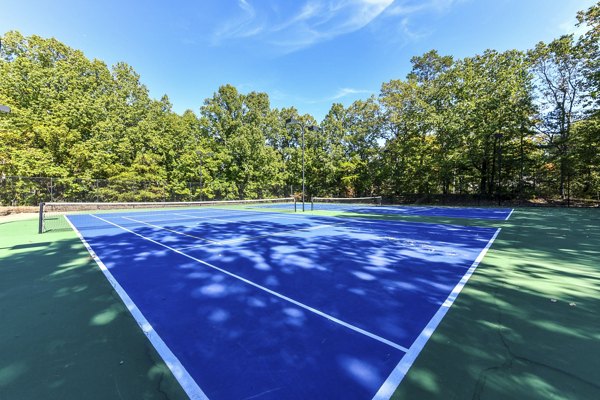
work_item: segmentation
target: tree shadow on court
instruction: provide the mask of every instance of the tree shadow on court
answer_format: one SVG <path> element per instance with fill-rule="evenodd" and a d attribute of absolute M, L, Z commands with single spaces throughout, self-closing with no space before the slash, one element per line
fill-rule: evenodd
<path fill-rule="evenodd" d="M 336 218 L 314 217 L 309 220 L 293 218 L 284 221 L 263 218 L 248 221 L 231 220 L 188 222 L 174 221 L 163 224 L 165 229 L 118 220 L 118 224 L 134 230 L 138 237 L 113 227 L 97 231 L 95 223 L 81 231 L 118 281 L 141 309 L 153 310 L 151 322 L 159 331 L 167 325 L 170 331 L 189 332 L 197 346 L 191 353 L 202 353 L 187 369 L 208 381 L 209 394 L 224 391 L 231 397 L 231 380 L 242 379 L 255 384 L 265 378 L 265 369 L 274 369 L 266 375 L 283 384 L 306 375 L 289 373 L 304 370 L 316 371 L 345 369 L 348 365 L 338 365 L 340 356 L 347 353 L 350 358 L 356 350 L 356 343 L 349 344 L 319 324 L 335 325 L 306 309 L 249 285 L 248 281 L 408 348 L 490 239 L 495 229 L 378 221 L 352 221 Z M 360 362 L 369 374 L 360 377 L 353 371 L 345 371 L 335 378 L 341 383 L 332 386 L 330 376 L 325 387 L 312 386 L 322 395 L 324 391 L 356 385 L 363 387 L 365 396 L 372 396 L 399 360 L 401 354 L 390 357 L 391 348 L 385 345 L 385 357 L 378 360 L 381 343 L 371 338 L 361 337 Z M 178 343 L 174 336 L 169 342 L 176 354 L 190 353 L 190 343 Z M 264 369 L 257 369 L 244 362 L 249 357 L 264 357 Z M 248 280 L 245 282 L 217 271 L 211 265 Z M 286 355 L 280 353 L 297 350 L 295 343 L 303 345 L 302 352 Z M 234 397 L 252 395 L 241 391 L 249 385 L 241 385 Z M 274 336 L 265 342 L 264 335 L 272 332 Z M 370 383 L 360 382 L 365 376 L 371 376 Z M 217 375 L 208 379 L 209 371 L 218 371 Z M 193 259 L 185 257 L 173 250 L 182 251 Z M 172 248 L 160 247 L 150 239 Z M 305 396 L 315 396 L 317 392 L 306 392 Z M 365 350 L 374 345 L 373 354 Z M 161 336 L 170 334 L 164 328 Z M 306 386 L 298 381 L 296 388 Z M 233 379 L 223 379 L 229 373 Z"/>
<path fill-rule="evenodd" d="M 399 399 L 600 398 L 599 377 L 596 361 L 600 358 L 599 337 L 600 281 L 600 225 L 597 210 L 526 209 L 515 212 L 509 221 L 501 222 L 502 232 L 393 397 Z M 443 293 L 448 293 L 474 252 L 482 247 L 473 235 L 491 231 L 477 228 L 457 229 L 447 225 L 363 221 L 334 226 L 347 220 L 314 215 L 309 222 L 265 218 L 257 221 L 191 224 L 193 219 L 167 225 L 191 237 L 123 221 L 127 228 L 202 260 L 351 323 L 400 341 L 410 337 Z M 174 350 L 199 355 L 204 361 L 189 371 L 212 383 L 208 386 L 216 396 L 234 393 L 241 398 L 250 381 L 268 387 L 274 398 L 283 398 L 285 387 L 299 387 L 298 398 L 313 398 L 317 379 L 329 380 L 328 392 L 318 392 L 334 399 L 336 387 L 357 387 L 355 394 L 366 394 L 385 379 L 400 356 L 384 358 L 380 342 L 359 335 L 346 338 L 348 329 L 315 317 L 311 312 L 187 258 L 145 240 L 102 224 L 96 245 L 107 250 L 101 256 L 119 281 L 127 276 L 138 306 L 164 310 L 155 316 L 158 328 L 167 323 L 199 340 L 174 344 Z M 54 390 L 54 394 L 76 393 L 81 381 L 105 394 L 104 398 L 118 398 L 118 393 L 144 393 L 143 398 L 156 398 L 163 371 L 159 364 L 146 357 L 148 347 L 135 323 L 108 289 L 77 240 L 70 236 L 37 250 L 21 248 L 11 256 L 7 275 L 3 256 L 0 274 L 15 279 L 1 284 L 9 289 L 27 283 L 22 292 L 0 291 L 0 307 L 11 303 L 9 321 L 16 321 L 16 329 L 1 332 L 3 353 L 0 369 L 0 394 L 12 393 L 41 372 L 33 361 L 36 354 L 50 373 L 30 390 Z M 115 354 L 140 355 L 136 362 L 114 365 Z M 32 331 L 24 346 L 17 341 L 20 331 Z M 102 370 L 99 382 L 90 383 L 90 371 Z M 65 367 L 65 354 L 76 359 L 75 368 Z M 221 242 L 239 238 L 249 238 L 235 243 L 211 243 L 197 237 Z M 195 326 L 189 326 L 189 304 L 193 304 Z M 33 349 L 19 358 L 13 349 Z M 309 375 L 316 378 L 313 387 L 302 380 Z M 337 371 L 334 382 L 322 371 Z M 55 336 L 70 338 L 53 345 Z M 246 383 L 222 378 L 240 376 Z M 86 369 L 83 360 L 99 364 Z M 111 268 L 119 260 L 124 268 Z M 133 368 L 122 377 L 122 368 Z M 47 323 L 51 330 L 40 335 Z"/>
<path fill-rule="evenodd" d="M 183 399 L 187 398 L 168 370 L 148 342 L 74 233 L 51 235 L 36 235 L 37 221 L 16 221 L 3 224 L 0 228 L 0 314 L 0 399 Z"/>
<path fill-rule="evenodd" d="M 350 206 L 345 209 L 346 213 L 363 214 L 368 214 L 384 216 L 407 217 L 416 217 L 421 218 L 425 217 L 438 218 L 445 218 L 473 220 L 502 221 L 510 214 L 510 208 L 460 207 L 422 206 L 402 205 L 404 206 L 391 206 L 387 205 L 380 207 L 370 207 Z M 340 211 L 339 206 L 335 205 L 330 208 L 333 211 Z M 321 208 L 316 207 L 315 210 L 327 210 L 327 205 Z"/>
<path fill-rule="evenodd" d="M 520 398 L 559 398 L 580 399 L 597 398 L 600 394 L 600 375 L 596 363 L 600 356 L 599 336 L 600 274 L 597 261 L 600 257 L 600 220 L 596 210 L 525 209 L 517 211 L 510 220 L 502 224 L 503 230 L 493 247 L 432 338 L 395 395 L 397 399 L 460 398 L 489 399 Z M 273 236 L 237 244 L 234 249 L 218 251 L 190 250 L 198 258 L 222 265 L 221 259 L 237 273 L 275 290 L 312 301 L 328 313 L 339 316 L 348 315 L 351 322 L 360 325 L 365 315 L 375 322 L 371 327 L 384 337 L 394 330 L 401 336 L 404 319 L 380 310 L 393 310 L 401 316 L 421 307 L 415 303 L 402 310 L 397 298 L 408 291 L 425 302 L 436 302 L 435 290 L 448 290 L 430 284 L 447 282 L 454 274 L 446 275 L 449 264 L 436 269 L 427 246 L 439 251 L 433 243 L 444 239 L 426 236 L 425 244 L 414 240 L 412 244 L 424 254 L 403 253 L 401 248 L 412 245 L 406 242 L 382 244 L 381 240 L 365 234 L 349 238 L 333 234 L 293 236 Z M 289 224 L 279 224 L 273 221 L 259 221 L 260 228 L 234 223 L 204 227 L 199 231 L 226 241 L 233 231 L 242 236 L 288 228 Z M 406 224 L 389 223 L 380 228 L 390 237 L 424 238 Z M 223 332 L 239 332 L 239 326 L 223 323 L 228 319 L 207 310 L 206 314 L 223 325 Z M 409 260 L 411 265 L 405 270 L 409 276 L 394 276 L 388 265 L 404 265 Z M 340 220 L 316 217 L 316 224 L 330 224 Z M 266 330 L 279 328 L 269 319 L 260 323 Z M 456 239 L 459 244 L 473 235 L 470 231 L 465 237 Z M 386 290 L 401 281 L 397 292 Z M 246 294 L 241 294 L 238 303 L 242 309 Z M 348 314 L 345 301 L 354 313 Z M 208 284 L 209 291 L 219 287 Z M 156 234 L 148 229 L 143 234 Z M 461 232 L 451 232 L 455 238 Z M 311 227 L 300 224 L 299 229 Z"/>
<path fill-rule="evenodd" d="M 521 209 L 514 213 L 511 219 L 504 224 L 502 233 L 456 302 L 395 394 L 394 399 L 470 398 L 475 399 L 545 399 L 549 398 L 580 399 L 600 398 L 600 375 L 597 362 L 600 357 L 599 313 L 600 305 L 600 216 L 597 210 Z"/>
<path fill-rule="evenodd" d="M 373 386 L 385 378 L 380 370 L 383 366 L 388 372 L 396 362 L 391 358 L 388 346 L 348 330 L 289 302 L 209 267 L 150 241 L 122 231 L 116 231 L 88 237 L 89 242 L 158 332 L 210 397 L 243 398 L 268 391 L 277 398 L 294 387 L 298 398 L 333 395 L 352 386 L 358 392 L 371 394 Z M 255 236 L 264 230 L 272 233 L 275 229 L 290 228 L 286 224 L 265 221 L 261 228 L 254 220 L 251 224 L 211 224 L 200 231 L 197 227 L 183 232 L 184 227 L 169 225 L 170 230 L 179 228 L 183 233 L 215 238 L 230 239 L 234 227 L 237 237 Z M 165 244 L 170 243 L 172 233 L 148 227 L 138 227 L 134 232 Z M 332 385 L 323 370 L 340 372 L 335 378 L 339 385 Z M 360 357 L 354 358 L 354 340 L 363 341 Z M 220 266 L 241 261 L 252 255 L 245 253 L 234 260 L 219 262 Z M 348 364 L 357 366 L 360 371 L 369 370 L 371 375 L 357 374 L 357 368 L 347 368 Z M 341 363 L 340 357 L 354 360 L 349 363 Z M 301 223 L 296 228 L 302 229 L 310 225 Z M 181 246 L 188 244 L 172 239 Z"/>

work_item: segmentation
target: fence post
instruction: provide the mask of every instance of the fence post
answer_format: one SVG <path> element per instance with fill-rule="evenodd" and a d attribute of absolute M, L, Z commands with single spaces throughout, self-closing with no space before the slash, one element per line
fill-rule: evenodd
<path fill-rule="evenodd" d="M 43 233 L 43 228 L 44 230 L 43 223 L 43 212 L 45 203 L 43 202 L 42 201 L 39 205 L 38 227 L 38 233 L 41 234 Z"/>

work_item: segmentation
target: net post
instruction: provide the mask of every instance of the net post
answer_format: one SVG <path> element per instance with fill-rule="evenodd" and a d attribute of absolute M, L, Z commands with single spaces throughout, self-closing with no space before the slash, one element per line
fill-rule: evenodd
<path fill-rule="evenodd" d="M 45 203 L 40 201 L 39 206 L 38 226 L 38 234 L 42 234 L 44 229 L 44 222 L 43 224 L 44 216 L 44 209 Z"/>
<path fill-rule="evenodd" d="M 314 211 L 314 197 L 311 197 L 311 202 L 310 200 L 311 204 L 311 211 Z"/>
<path fill-rule="evenodd" d="M 293 195 L 292 197 L 294 205 L 294 212 L 297 212 L 297 202 L 295 197 Z"/>
<path fill-rule="evenodd" d="M 376 199 L 376 204 L 377 206 L 381 206 L 382 204 L 382 196 L 378 196 Z"/>

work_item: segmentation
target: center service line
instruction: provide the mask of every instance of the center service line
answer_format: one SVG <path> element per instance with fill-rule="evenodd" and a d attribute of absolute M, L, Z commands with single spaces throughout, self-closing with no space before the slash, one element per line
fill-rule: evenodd
<path fill-rule="evenodd" d="M 115 226 L 121 229 L 160 246 L 168 249 L 174 252 L 232 277 L 257 288 L 295 305 L 327 319 L 331 321 L 383 343 L 406 353 L 408 349 L 396 343 L 348 323 L 328 314 L 318 310 L 286 296 L 260 285 L 238 275 L 232 273 L 207 262 L 197 258 L 157 241 L 152 239 L 112 222 L 95 215 L 91 214 L 91 216 L 111 225 Z"/>
<path fill-rule="evenodd" d="M 319 225 L 302 228 L 297 228 L 265 234 L 224 240 L 222 241 L 215 241 L 198 236 L 182 232 L 143 221 L 134 219 L 129 217 L 120 217 L 130 221 L 150 226 L 161 230 L 165 230 L 177 234 L 209 242 L 211 244 L 224 245 L 235 244 L 258 239 L 267 237 L 276 236 L 292 232 L 317 230 L 335 226 L 347 224 L 346 222 Z M 178 250 L 184 250 L 209 246 L 209 244 L 204 244 L 200 245 L 196 245 L 184 246 Z M 215 221 L 225 221 L 220 219 L 214 218 Z"/>

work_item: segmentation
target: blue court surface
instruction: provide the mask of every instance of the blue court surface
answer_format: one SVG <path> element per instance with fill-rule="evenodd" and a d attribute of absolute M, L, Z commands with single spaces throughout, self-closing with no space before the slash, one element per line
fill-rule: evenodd
<path fill-rule="evenodd" d="M 466 207 L 419 206 L 399 206 L 385 205 L 381 206 L 337 203 L 314 203 L 314 210 L 328 210 L 337 211 L 341 210 L 350 212 L 371 214 L 419 216 L 458 218 L 496 220 L 507 220 L 512 213 L 512 209 L 502 208 Z"/>
<path fill-rule="evenodd" d="M 356 399 L 389 398 L 499 232 L 494 228 L 358 219 L 206 208 L 182 210 L 133 212 L 91 215 L 72 215 L 68 218 L 139 324 L 192 399 Z"/>

